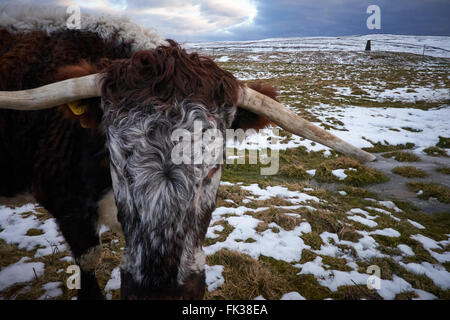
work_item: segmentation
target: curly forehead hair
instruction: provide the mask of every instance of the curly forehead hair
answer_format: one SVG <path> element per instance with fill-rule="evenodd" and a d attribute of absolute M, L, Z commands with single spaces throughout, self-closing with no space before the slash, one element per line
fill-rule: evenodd
<path fill-rule="evenodd" d="M 220 68 L 209 58 L 193 53 L 188 53 L 172 40 L 167 40 L 168 46 L 160 46 L 153 50 L 145 50 L 136 52 L 130 59 L 118 61 L 111 66 L 106 72 L 103 84 L 102 96 L 107 99 L 114 105 L 121 101 L 121 106 L 128 105 L 123 100 L 138 104 L 149 105 L 155 102 L 167 108 L 177 101 L 197 102 L 212 108 L 219 107 L 225 104 L 230 105 L 235 105 L 240 85 L 238 81 L 231 73 Z"/>

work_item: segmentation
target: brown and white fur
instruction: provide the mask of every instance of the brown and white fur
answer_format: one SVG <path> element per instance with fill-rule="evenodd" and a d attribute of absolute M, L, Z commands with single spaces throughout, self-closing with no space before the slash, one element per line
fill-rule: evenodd
<path fill-rule="evenodd" d="M 28 112 L 0 110 L 0 195 L 11 196 L 28 190 L 54 216 L 82 271 L 79 298 L 102 299 L 102 294 L 95 277 L 95 267 L 101 256 L 100 242 L 98 232 L 100 224 L 108 224 L 114 232 L 123 232 L 126 244 L 121 265 L 122 299 L 200 299 L 204 296 L 205 284 L 203 243 L 212 212 L 215 208 L 222 166 L 205 164 L 174 164 L 169 156 L 174 144 L 169 135 L 176 129 L 193 130 L 193 121 L 200 121 L 205 129 L 214 128 L 224 133 L 227 128 L 262 128 L 270 122 L 237 107 L 237 94 L 241 84 L 232 74 L 220 68 L 209 58 L 187 53 L 175 41 L 165 40 L 124 18 L 82 16 L 82 30 L 65 29 L 66 12 L 60 8 L 20 8 L 7 6 L 0 9 L 0 91 L 30 89 L 57 81 L 99 72 L 103 74 L 102 97 L 77 102 L 85 107 L 85 113 L 76 116 L 66 105 L 47 110 Z M 275 99 L 276 91 L 272 88 L 256 84 L 255 89 Z"/>

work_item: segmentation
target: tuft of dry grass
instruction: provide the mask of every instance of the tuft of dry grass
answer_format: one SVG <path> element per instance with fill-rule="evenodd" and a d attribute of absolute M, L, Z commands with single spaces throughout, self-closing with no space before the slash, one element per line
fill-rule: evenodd
<path fill-rule="evenodd" d="M 428 176 L 428 174 L 424 171 L 412 166 L 399 166 L 392 169 L 392 172 L 401 176 L 408 178 L 424 178 Z"/>
<path fill-rule="evenodd" d="M 426 183 L 412 182 L 407 183 L 408 188 L 409 188 L 415 192 L 419 192 L 421 189 L 422 194 L 417 197 L 427 200 L 431 197 L 437 198 L 441 202 L 446 203 L 450 203 L 450 189 L 443 185 L 435 183 Z"/>
<path fill-rule="evenodd" d="M 395 296 L 394 300 L 411 300 L 418 297 L 416 293 L 412 291 L 407 291 L 400 293 Z"/>
<path fill-rule="evenodd" d="M 320 164 L 316 170 L 314 178 L 320 182 L 339 182 L 340 180 L 332 174 L 332 171 L 338 169 L 347 169 L 352 168 L 357 170 L 346 170 L 345 173 L 348 176 L 342 181 L 346 184 L 358 187 L 363 186 L 381 183 L 388 181 L 389 179 L 386 175 L 376 169 L 365 166 L 361 164 L 357 161 L 351 158 L 345 157 L 340 157 L 335 159 L 327 160 Z"/>
<path fill-rule="evenodd" d="M 344 300 L 359 300 L 363 299 L 372 300 L 382 300 L 382 297 L 378 295 L 378 294 L 375 290 L 371 290 L 366 287 L 368 286 L 363 285 L 359 285 L 355 284 L 354 286 L 343 286 L 339 287 L 337 291 L 333 293 L 333 299 Z"/>
<path fill-rule="evenodd" d="M 234 201 L 235 203 L 240 204 L 242 203 L 242 200 L 251 195 L 251 193 L 247 191 L 242 189 L 239 185 L 234 185 L 230 186 L 220 186 L 217 195 L 217 200 L 218 204 L 221 203 L 227 203 L 223 200 L 225 200 L 229 199 Z M 229 207 L 229 204 L 225 205 Z"/>
<path fill-rule="evenodd" d="M 336 212 L 332 212 L 328 210 L 319 209 L 314 211 L 306 210 L 302 211 L 302 217 L 311 225 L 311 229 L 319 234 L 326 231 L 333 233 L 337 233 L 342 227 L 342 223 L 339 221 L 346 215 Z"/>
<path fill-rule="evenodd" d="M 373 168 L 370 168 L 362 165 L 357 171 L 352 171 L 346 172 L 347 176 L 344 180 L 344 182 L 350 185 L 355 186 L 364 186 L 381 183 L 389 181 L 389 178 L 385 174 Z"/>
<path fill-rule="evenodd" d="M 437 168 L 436 171 L 440 173 L 450 175 L 450 168 Z"/>
<path fill-rule="evenodd" d="M 437 157 L 448 157 L 446 150 L 433 146 L 435 147 L 428 147 L 422 151 L 430 156 Z"/>
<path fill-rule="evenodd" d="M 450 137 L 443 137 L 439 136 L 439 141 L 436 145 L 437 147 L 449 149 L 450 147 Z"/>
<path fill-rule="evenodd" d="M 354 95 L 368 95 L 368 92 L 364 90 L 359 87 L 355 86 L 352 86 L 351 91 L 352 89 L 351 94 Z"/>
<path fill-rule="evenodd" d="M 250 212 L 246 213 L 257 219 L 262 220 L 264 224 L 262 224 L 260 228 L 258 224 L 258 229 L 263 231 L 267 229 L 267 224 L 274 222 L 285 230 L 289 231 L 293 229 L 300 224 L 301 220 L 299 218 L 287 215 L 281 211 L 284 211 L 273 207 L 266 210 L 257 212 Z"/>
<path fill-rule="evenodd" d="M 41 229 L 32 228 L 28 229 L 28 230 L 26 234 L 28 236 L 36 236 L 41 235 L 45 232 Z"/>
<path fill-rule="evenodd" d="M 291 202 L 280 196 L 275 196 L 277 197 L 272 197 L 268 199 L 264 200 L 253 200 L 253 201 L 246 204 L 247 207 L 254 208 L 268 207 L 277 206 L 286 206 L 291 205 Z"/>
<path fill-rule="evenodd" d="M 323 243 L 321 238 L 317 232 L 310 232 L 301 236 L 301 237 L 306 245 L 308 245 L 314 250 L 319 250 L 321 247 Z"/>
<path fill-rule="evenodd" d="M 301 165 L 293 164 L 289 164 L 281 167 L 278 173 L 280 175 L 286 176 L 287 177 L 296 179 L 301 180 L 309 180 L 310 178 L 309 174 L 307 174 L 306 170 Z"/>
<path fill-rule="evenodd" d="M 373 147 L 368 148 L 364 148 L 362 149 L 368 152 L 375 153 L 389 152 L 408 149 L 412 149 L 415 145 L 414 143 L 399 144 L 397 145 L 383 144 L 380 142 L 374 142 L 367 139 L 372 145 L 373 143 Z M 400 131 L 398 130 L 393 130 L 396 131 Z"/>
<path fill-rule="evenodd" d="M 219 232 L 220 231 L 215 231 L 215 233 L 219 235 L 218 237 L 211 239 L 213 238 L 206 238 L 204 244 L 204 246 L 208 246 L 216 243 L 217 242 L 222 242 L 226 240 L 229 235 L 234 229 L 234 227 L 229 224 L 226 220 L 221 220 L 214 223 L 214 226 L 219 225 L 223 226 L 223 230 Z"/>
<path fill-rule="evenodd" d="M 339 230 L 338 236 L 341 240 L 345 240 L 353 242 L 358 242 L 359 239 L 363 237 L 362 235 L 357 232 L 354 226 L 343 226 L 340 231 Z"/>
<path fill-rule="evenodd" d="M 255 229 L 256 231 L 260 233 L 266 231 L 268 228 L 268 223 L 264 222 L 260 222 Z"/>
<path fill-rule="evenodd" d="M 396 161 L 403 162 L 418 162 L 422 160 L 416 155 L 410 152 L 396 151 L 395 151 L 393 152 L 386 153 L 382 155 L 385 158 L 391 158 L 393 157 Z"/>
<path fill-rule="evenodd" d="M 322 258 L 322 262 L 325 267 L 325 269 L 330 270 L 337 270 L 344 271 L 348 272 L 354 270 L 349 266 L 347 264 L 347 260 L 344 258 L 340 258 L 323 255 Z"/>
<path fill-rule="evenodd" d="M 295 290 L 295 287 L 285 278 L 273 270 L 267 262 L 254 259 L 247 255 L 234 251 L 223 249 L 213 255 L 207 257 L 207 264 L 212 265 L 224 265 L 223 275 L 225 282 L 221 287 L 214 291 L 206 294 L 206 299 L 227 299 L 244 300 L 253 299 L 260 295 L 267 299 L 279 299 L 283 293 Z"/>

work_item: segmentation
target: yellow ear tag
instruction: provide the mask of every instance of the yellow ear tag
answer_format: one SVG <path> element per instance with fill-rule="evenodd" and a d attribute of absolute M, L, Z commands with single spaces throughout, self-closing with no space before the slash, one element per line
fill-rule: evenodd
<path fill-rule="evenodd" d="M 69 102 L 68 105 L 73 114 L 78 116 L 83 114 L 86 112 L 87 108 L 86 106 L 78 104 L 78 102 Z"/>

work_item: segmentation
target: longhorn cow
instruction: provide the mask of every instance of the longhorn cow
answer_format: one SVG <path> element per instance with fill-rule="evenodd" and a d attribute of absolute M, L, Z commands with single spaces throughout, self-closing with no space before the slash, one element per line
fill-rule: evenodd
<path fill-rule="evenodd" d="M 170 156 L 175 143 L 169 138 L 175 129 L 193 130 L 194 121 L 200 121 L 204 128 L 213 128 L 223 132 L 229 128 L 259 128 L 273 123 L 288 131 L 328 146 L 363 161 L 374 160 L 373 156 L 347 143 L 303 119 L 279 103 L 274 88 L 259 85 L 250 88 L 216 65 L 210 58 L 187 52 L 172 40 L 162 40 L 155 34 L 125 19 L 83 14 L 81 30 L 65 28 L 66 10 L 45 8 L 30 8 L 26 14 L 18 9 L 0 8 L 0 195 L 9 196 L 28 191 L 54 216 L 81 270 L 81 287 L 78 298 L 92 299 L 103 298 L 93 271 L 101 256 L 99 226 L 107 223 L 115 232 L 123 232 L 126 243 L 121 263 L 121 298 L 126 299 L 199 299 L 204 296 L 205 284 L 203 242 L 215 205 L 222 169 L 221 165 L 174 163 Z"/>

